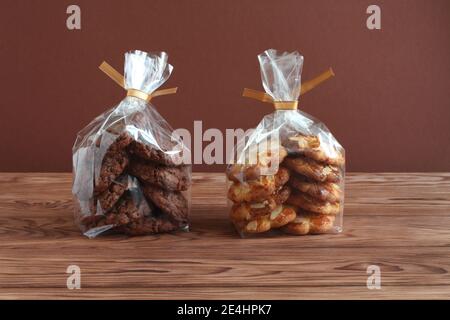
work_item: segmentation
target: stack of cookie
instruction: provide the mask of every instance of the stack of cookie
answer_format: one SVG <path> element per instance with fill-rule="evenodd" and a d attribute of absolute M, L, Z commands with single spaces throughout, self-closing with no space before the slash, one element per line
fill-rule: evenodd
<path fill-rule="evenodd" d="M 321 145 L 317 136 L 299 134 L 293 137 L 287 139 L 285 144 L 290 155 L 284 160 L 283 164 L 293 172 L 289 181 L 292 191 L 287 203 L 297 208 L 297 218 L 292 222 L 283 228 L 285 232 L 298 235 L 325 233 L 331 231 L 335 225 L 336 216 L 341 213 L 341 206 L 343 203 L 343 193 L 344 157 L 341 151 L 328 146 L 325 152 L 325 146 Z"/>
<path fill-rule="evenodd" d="M 257 154 L 257 164 L 251 165 L 233 165 L 228 168 L 227 173 L 227 177 L 232 183 L 229 188 L 228 193 L 228 197 L 233 203 L 230 214 L 230 217 L 237 229 L 241 234 L 252 233 L 262 233 L 285 226 L 296 218 L 296 214 L 293 208 L 284 204 L 288 199 L 292 189 L 286 184 L 289 180 L 290 176 L 289 170 L 283 167 L 279 167 L 277 172 L 271 175 L 265 173 L 269 171 L 269 166 L 273 165 L 273 161 L 282 161 L 287 155 L 287 150 L 280 146 L 273 150 Z"/>
<path fill-rule="evenodd" d="M 167 232 L 186 227 L 188 223 L 189 202 L 186 193 L 189 189 L 191 184 L 191 166 L 176 164 L 172 156 L 158 148 L 136 140 L 126 132 L 119 135 L 107 149 L 103 157 L 99 174 L 94 183 L 94 192 L 90 208 L 90 215 L 82 215 L 81 220 L 84 231 L 100 227 L 111 229 L 131 235 L 139 235 L 153 233 Z"/>
<path fill-rule="evenodd" d="M 227 178 L 232 182 L 228 192 L 228 197 L 233 203 L 230 215 L 232 221 L 241 234 L 266 232 L 272 229 L 278 228 L 284 232 L 297 235 L 324 233 L 332 231 L 335 226 L 336 216 L 341 213 L 343 197 L 344 156 L 339 150 L 325 151 L 317 136 L 300 134 L 283 140 L 278 159 L 278 171 L 272 175 L 261 175 L 264 164 L 259 158 L 257 164 L 251 165 L 232 165 L 227 168 Z"/>

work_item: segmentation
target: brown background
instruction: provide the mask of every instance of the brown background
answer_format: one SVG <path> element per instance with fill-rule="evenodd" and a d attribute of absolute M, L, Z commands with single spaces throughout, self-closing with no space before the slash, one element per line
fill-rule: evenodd
<path fill-rule="evenodd" d="M 262 89 L 256 55 L 268 48 L 292 51 L 299 50 L 305 57 L 303 79 L 308 79 L 332 65 L 337 77 L 301 98 L 301 108 L 326 123 L 346 149 L 349 171 L 450 171 L 450 1 L 316 1 L 226 0 L 170 1 L 166 0 L 90 1 L 2 1 L 0 5 L 0 51 L 2 92 L 0 121 L 1 171 L 71 171 L 71 148 L 77 132 L 93 118 L 119 101 L 125 93 L 96 68 L 103 59 L 122 70 L 124 52 L 134 48 L 149 51 L 166 50 L 175 69 L 167 85 L 181 87 L 177 95 L 157 98 L 157 108 L 175 128 L 192 128 L 194 120 L 203 120 L 203 128 L 246 128 L 255 126 L 263 115 L 271 111 L 271 106 L 240 97 L 243 87 Z M 66 27 L 66 9 L 69 4 L 79 4 L 82 11 L 82 31 L 69 31 Z M 371 31 L 366 28 L 366 7 L 371 4 L 379 4 L 382 10 L 382 31 Z M 222 166 L 197 166 L 195 170 L 223 170 Z"/>

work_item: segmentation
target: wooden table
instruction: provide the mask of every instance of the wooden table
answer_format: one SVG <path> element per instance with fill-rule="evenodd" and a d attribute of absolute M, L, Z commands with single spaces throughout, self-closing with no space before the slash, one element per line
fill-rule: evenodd
<path fill-rule="evenodd" d="M 71 193 L 71 175 L 58 173 L 2 173 L 0 177 L 0 299 L 90 298 L 203 299 L 271 299 L 325 299 L 450 298 L 450 173 L 402 173 L 348 174 L 343 234 L 299 237 L 288 236 L 259 239 L 239 239 L 227 218 L 224 181 L 223 174 L 194 174 L 192 232 L 130 238 L 123 236 L 109 236 L 92 240 L 83 237 L 73 223 Z M 69 290 L 66 286 L 68 265 L 78 265 L 81 270 L 81 290 Z M 381 271 L 381 289 L 369 290 L 366 285 L 368 265 L 378 265 Z"/>

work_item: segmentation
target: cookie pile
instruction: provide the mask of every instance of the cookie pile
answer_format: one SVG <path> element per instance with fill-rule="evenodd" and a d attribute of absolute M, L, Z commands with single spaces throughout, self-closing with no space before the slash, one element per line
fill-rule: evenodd
<path fill-rule="evenodd" d="M 335 223 L 336 215 L 340 214 L 343 200 L 343 193 L 342 186 L 344 170 L 344 157 L 339 151 L 332 157 L 324 150 L 317 136 L 299 135 L 285 139 L 277 149 L 279 166 L 278 171 L 273 175 L 261 175 L 262 170 L 268 162 L 266 157 L 259 157 L 256 165 L 230 165 L 227 170 L 227 177 L 232 182 L 228 191 L 228 197 L 233 203 L 230 214 L 230 218 L 240 233 L 260 233 L 275 229 L 279 229 L 284 232 L 297 235 L 324 233 L 331 231 Z"/>
<path fill-rule="evenodd" d="M 114 230 L 131 235 L 138 235 L 173 231 L 187 226 L 188 220 L 189 202 L 185 194 L 191 184 L 191 167 L 186 165 L 176 165 L 170 155 L 159 149 L 134 139 L 127 133 L 122 133 L 117 138 L 108 148 L 101 162 L 101 168 L 95 183 L 90 215 L 82 217 L 81 222 L 85 230 L 105 226 L 113 226 Z"/>
<path fill-rule="evenodd" d="M 315 136 L 298 135 L 287 139 L 286 144 L 289 154 L 289 156 L 283 161 L 283 165 L 290 169 L 292 173 L 289 181 L 292 191 L 287 203 L 297 208 L 297 218 L 289 224 L 282 228 L 284 232 L 297 235 L 326 233 L 332 230 L 335 224 L 336 216 L 341 213 L 343 202 L 343 182 L 345 159 L 341 151 L 332 149 L 333 156 L 329 156 L 330 150 L 325 153 L 325 146 L 321 146 L 319 138 Z"/>
<path fill-rule="evenodd" d="M 232 183 L 229 188 L 228 193 L 228 197 L 233 203 L 230 214 L 230 218 L 240 233 L 261 233 L 284 226 L 296 218 L 296 214 L 293 208 L 284 204 L 288 199 L 291 193 L 291 189 L 287 184 L 290 177 L 290 171 L 282 166 L 274 175 L 264 175 L 262 172 L 270 166 L 272 161 L 282 160 L 287 156 L 287 152 L 285 148 L 281 147 L 277 148 L 268 152 L 257 154 L 257 164 L 253 165 L 233 165 L 227 168 L 227 177 Z M 276 153 L 278 157 L 274 157 Z"/>

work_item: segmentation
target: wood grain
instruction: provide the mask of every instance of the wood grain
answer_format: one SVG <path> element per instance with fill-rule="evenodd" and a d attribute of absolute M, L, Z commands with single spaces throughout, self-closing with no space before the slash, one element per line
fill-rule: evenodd
<path fill-rule="evenodd" d="M 225 180 L 222 174 L 206 173 L 194 175 L 192 224 L 191 232 L 131 238 L 123 236 L 107 236 L 92 240 L 83 237 L 72 221 L 71 174 L 33 173 L 1 173 L 0 178 L 0 298 L 7 299 L 89 298 L 130 299 L 237 299 L 241 298 L 282 299 L 344 299 L 348 298 L 385 299 L 450 298 L 450 173 L 405 173 L 349 174 L 346 183 L 346 204 L 344 216 L 344 233 L 337 235 L 296 237 L 292 236 L 240 239 L 228 221 L 225 197 Z M 68 290 L 66 286 L 66 267 L 75 263 L 81 268 L 82 290 Z M 369 290 L 366 286 L 368 265 L 381 266 L 382 290 Z"/>

